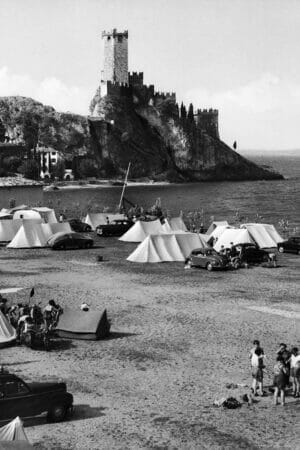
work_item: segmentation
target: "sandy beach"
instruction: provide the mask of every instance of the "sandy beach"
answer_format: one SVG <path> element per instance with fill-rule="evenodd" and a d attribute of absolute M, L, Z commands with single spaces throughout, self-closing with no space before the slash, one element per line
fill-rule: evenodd
<path fill-rule="evenodd" d="M 279 255 L 279 268 L 273 269 L 261 267 L 225 272 L 209 272 L 199 269 L 184 270 L 182 263 L 148 264 L 132 264 L 125 259 L 136 246 L 111 238 L 103 239 L 95 238 L 95 248 L 91 250 L 56 252 L 48 249 L 12 250 L 1 248 L 0 257 L 1 287 L 20 286 L 29 289 L 8 296 L 13 301 L 21 301 L 28 297 L 31 286 L 35 286 L 35 300 L 44 304 L 52 297 L 61 304 L 76 308 L 85 300 L 95 309 L 107 308 L 112 325 L 112 336 L 108 339 L 98 342 L 57 339 L 51 352 L 34 351 L 24 347 L 14 347 L 1 350 L 0 359 L 5 366 L 28 381 L 64 380 L 74 397 L 75 411 L 71 420 L 58 424 L 48 424 L 43 417 L 25 422 L 27 435 L 36 449 L 121 449 L 276 448 L 299 448 L 299 421 L 300 401 L 288 395 L 286 407 L 273 406 L 271 394 L 256 401 L 251 407 L 244 403 L 240 409 L 230 410 L 213 406 L 214 399 L 232 396 L 238 398 L 249 391 L 251 380 L 248 353 L 254 339 L 260 339 L 266 354 L 265 386 L 270 386 L 276 351 L 280 342 L 299 346 L 300 337 L 298 290 L 300 259 L 295 255 Z M 234 389 L 225 388 L 227 383 L 236 383 L 238 387 Z M 98 254 L 103 256 L 103 263 L 96 262 Z"/>

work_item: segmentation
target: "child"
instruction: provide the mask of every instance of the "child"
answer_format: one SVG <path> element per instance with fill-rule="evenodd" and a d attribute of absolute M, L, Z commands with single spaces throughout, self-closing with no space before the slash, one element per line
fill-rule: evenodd
<path fill-rule="evenodd" d="M 283 357 L 279 354 L 276 359 L 276 363 L 274 367 L 274 384 L 275 388 L 274 395 L 274 405 L 278 405 L 278 397 L 280 393 L 281 402 L 281 405 L 284 406 L 285 404 L 285 389 L 288 383 L 288 370 L 285 364 Z"/>
<path fill-rule="evenodd" d="M 300 397 L 300 355 L 297 347 L 293 347 L 291 351 L 291 356 L 289 361 L 290 363 L 290 374 L 292 378 L 293 388 L 293 393 L 294 397 Z"/>

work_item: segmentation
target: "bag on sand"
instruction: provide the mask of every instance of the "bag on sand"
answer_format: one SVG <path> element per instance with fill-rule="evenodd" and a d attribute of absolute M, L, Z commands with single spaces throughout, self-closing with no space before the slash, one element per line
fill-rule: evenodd
<path fill-rule="evenodd" d="M 223 407 L 229 409 L 235 409 L 241 407 L 242 405 L 238 400 L 233 397 L 228 397 L 224 403 L 223 402 Z"/>

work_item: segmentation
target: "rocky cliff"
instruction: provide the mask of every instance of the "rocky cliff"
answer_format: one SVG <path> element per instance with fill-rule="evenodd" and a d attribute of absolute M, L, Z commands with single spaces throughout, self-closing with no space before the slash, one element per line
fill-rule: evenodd
<path fill-rule="evenodd" d="M 136 177 L 146 176 L 155 180 L 186 181 L 232 180 L 251 180 L 283 178 L 280 174 L 262 168 L 238 154 L 218 138 L 218 133 L 213 133 L 198 126 L 191 111 L 186 115 L 180 115 L 178 106 L 175 101 L 174 97 L 156 95 L 152 98 L 145 96 L 143 90 L 137 86 L 130 86 L 111 89 L 106 96 L 100 97 L 99 90 L 91 102 L 91 110 L 93 114 L 89 119 L 93 151 L 100 164 L 108 165 L 112 172 L 119 173 L 125 170 L 129 161 L 131 161 L 131 176 Z"/>
<path fill-rule="evenodd" d="M 0 139 L 3 143 L 4 133 L 12 142 L 25 144 L 27 149 L 35 148 L 37 143 L 41 146 L 51 147 L 61 152 L 68 161 L 78 155 L 93 162 L 97 175 L 105 177 L 122 176 L 131 160 L 131 178 L 147 177 L 156 180 L 184 181 L 225 180 L 249 180 L 282 178 L 282 176 L 258 166 L 231 149 L 216 136 L 198 127 L 190 114 L 186 118 L 179 115 L 178 107 L 173 98 L 157 96 L 153 99 L 146 99 L 140 89 L 131 87 L 117 90 L 103 97 L 96 95 L 91 103 L 94 115 L 89 118 L 69 113 L 58 113 L 50 106 L 46 106 L 29 98 L 19 97 L 0 97 Z"/>

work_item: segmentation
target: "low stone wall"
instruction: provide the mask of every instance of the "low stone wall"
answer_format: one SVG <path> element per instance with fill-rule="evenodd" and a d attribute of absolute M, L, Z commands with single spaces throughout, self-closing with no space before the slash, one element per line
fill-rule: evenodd
<path fill-rule="evenodd" d="M 43 204 L 43 189 L 42 185 L 38 186 L 32 185 L 34 186 L 0 186 L 0 209 L 5 208 L 10 208 L 10 202 L 12 199 L 15 200 L 15 205 L 25 204 L 29 206 L 36 206 L 40 203 Z"/>

